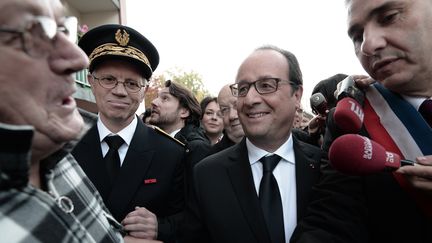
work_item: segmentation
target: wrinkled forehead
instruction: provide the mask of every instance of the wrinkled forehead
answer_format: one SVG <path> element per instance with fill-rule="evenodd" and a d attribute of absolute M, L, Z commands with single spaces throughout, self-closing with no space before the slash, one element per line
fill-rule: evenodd
<path fill-rule="evenodd" d="M 62 4 L 59 0 L 0 0 L 0 25 L 10 24 L 18 22 L 23 20 L 28 19 L 34 16 L 47 16 L 52 18 L 58 21 L 60 19 L 64 16 L 64 8 Z"/>

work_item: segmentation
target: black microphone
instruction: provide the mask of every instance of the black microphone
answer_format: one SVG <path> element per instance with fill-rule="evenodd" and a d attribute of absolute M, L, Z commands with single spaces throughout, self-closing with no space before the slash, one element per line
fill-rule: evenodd
<path fill-rule="evenodd" d="M 354 80 L 352 76 L 349 76 L 342 81 L 339 91 L 337 95 L 338 102 L 333 116 L 335 124 L 345 133 L 358 133 L 363 125 L 364 113 L 362 108 L 364 101 L 364 93 L 359 89 L 355 85 Z"/>
<path fill-rule="evenodd" d="M 327 101 L 323 94 L 319 92 L 314 94 L 310 97 L 310 103 L 311 107 L 315 114 L 319 114 L 323 116 L 326 116 L 326 112 L 328 109 Z"/>

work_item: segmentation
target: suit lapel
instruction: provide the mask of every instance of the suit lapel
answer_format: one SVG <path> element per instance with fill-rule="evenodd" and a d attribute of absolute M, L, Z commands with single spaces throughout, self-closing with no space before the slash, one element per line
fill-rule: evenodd
<path fill-rule="evenodd" d="M 319 168 L 320 164 L 321 154 L 308 148 L 302 143 L 293 137 L 294 145 L 296 176 L 297 205 L 297 221 L 299 221 L 305 214 L 306 209 L 308 204 L 310 195 L 312 188 L 319 178 Z"/>
<path fill-rule="evenodd" d="M 105 164 L 103 160 L 101 148 L 100 143 L 100 137 L 98 131 L 96 123 L 87 133 L 77 145 L 72 153 L 77 159 L 80 165 L 91 180 L 101 195 L 104 200 L 106 200 L 108 196 L 111 189 L 111 183 L 107 173 Z"/>
<path fill-rule="evenodd" d="M 245 139 L 243 139 L 235 148 L 234 153 L 228 158 L 229 162 L 227 169 L 229 177 L 232 183 L 233 188 L 243 212 L 244 215 L 248 222 L 252 232 L 256 234 L 257 242 L 269 242 L 269 235 L 266 229 L 264 218 L 262 214 L 262 210 L 258 198 L 257 193 L 255 188 L 246 146 Z"/>
<path fill-rule="evenodd" d="M 132 200 L 138 188 L 144 184 L 144 179 L 152 162 L 154 151 L 151 147 L 152 141 L 149 141 L 148 128 L 138 120 L 137 127 L 123 163 L 118 176 L 115 182 L 110 195 L 109 198 L 110 209 L 115 218 L 119 218 L 119 216 L 124 214 L 124 211 Z"/>

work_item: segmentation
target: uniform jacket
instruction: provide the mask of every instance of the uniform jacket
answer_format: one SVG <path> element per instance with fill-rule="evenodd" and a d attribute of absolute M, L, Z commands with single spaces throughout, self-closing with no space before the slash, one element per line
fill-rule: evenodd
<path fill-rule="evenodd" d="M 174 141 L 168 136 L 163 135 L 157 131 L 143 124 L 139 119 L 137 126 L 119 173 L 112 187 L 104 165 L 97 126 L 93 126 L 76 147 L 73 154 L 85 172 L 101 194 L 107 206 L 115 218 L 120 221 L 137 206 L 145 207 L 158 217 L 159 229 L 158 238 L 168 242 L 167 237 L 173 237 L 178 214 L 184 209 L 184 168 L 182 160 L 184 155 L 184 147 Z"/>

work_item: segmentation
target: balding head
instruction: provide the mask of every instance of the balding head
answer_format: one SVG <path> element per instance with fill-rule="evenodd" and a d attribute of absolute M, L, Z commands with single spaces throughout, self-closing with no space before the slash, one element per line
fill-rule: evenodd
<path fill-rule="evenodd" d="M 218 98 L 218 103 L 220 107 L 221 112 L 223 116 L 223 121 L 225 129 L 225 133 L 230 139 L 236 143 L 240 142 L 244 135 L 244 133 L 239 120 L 238 117 L 236 108 L 237 104 L 237 98 L 232 95 L 230 88 L 228 83 L 228 85 L 223 86 L 219 93 Z"/>

